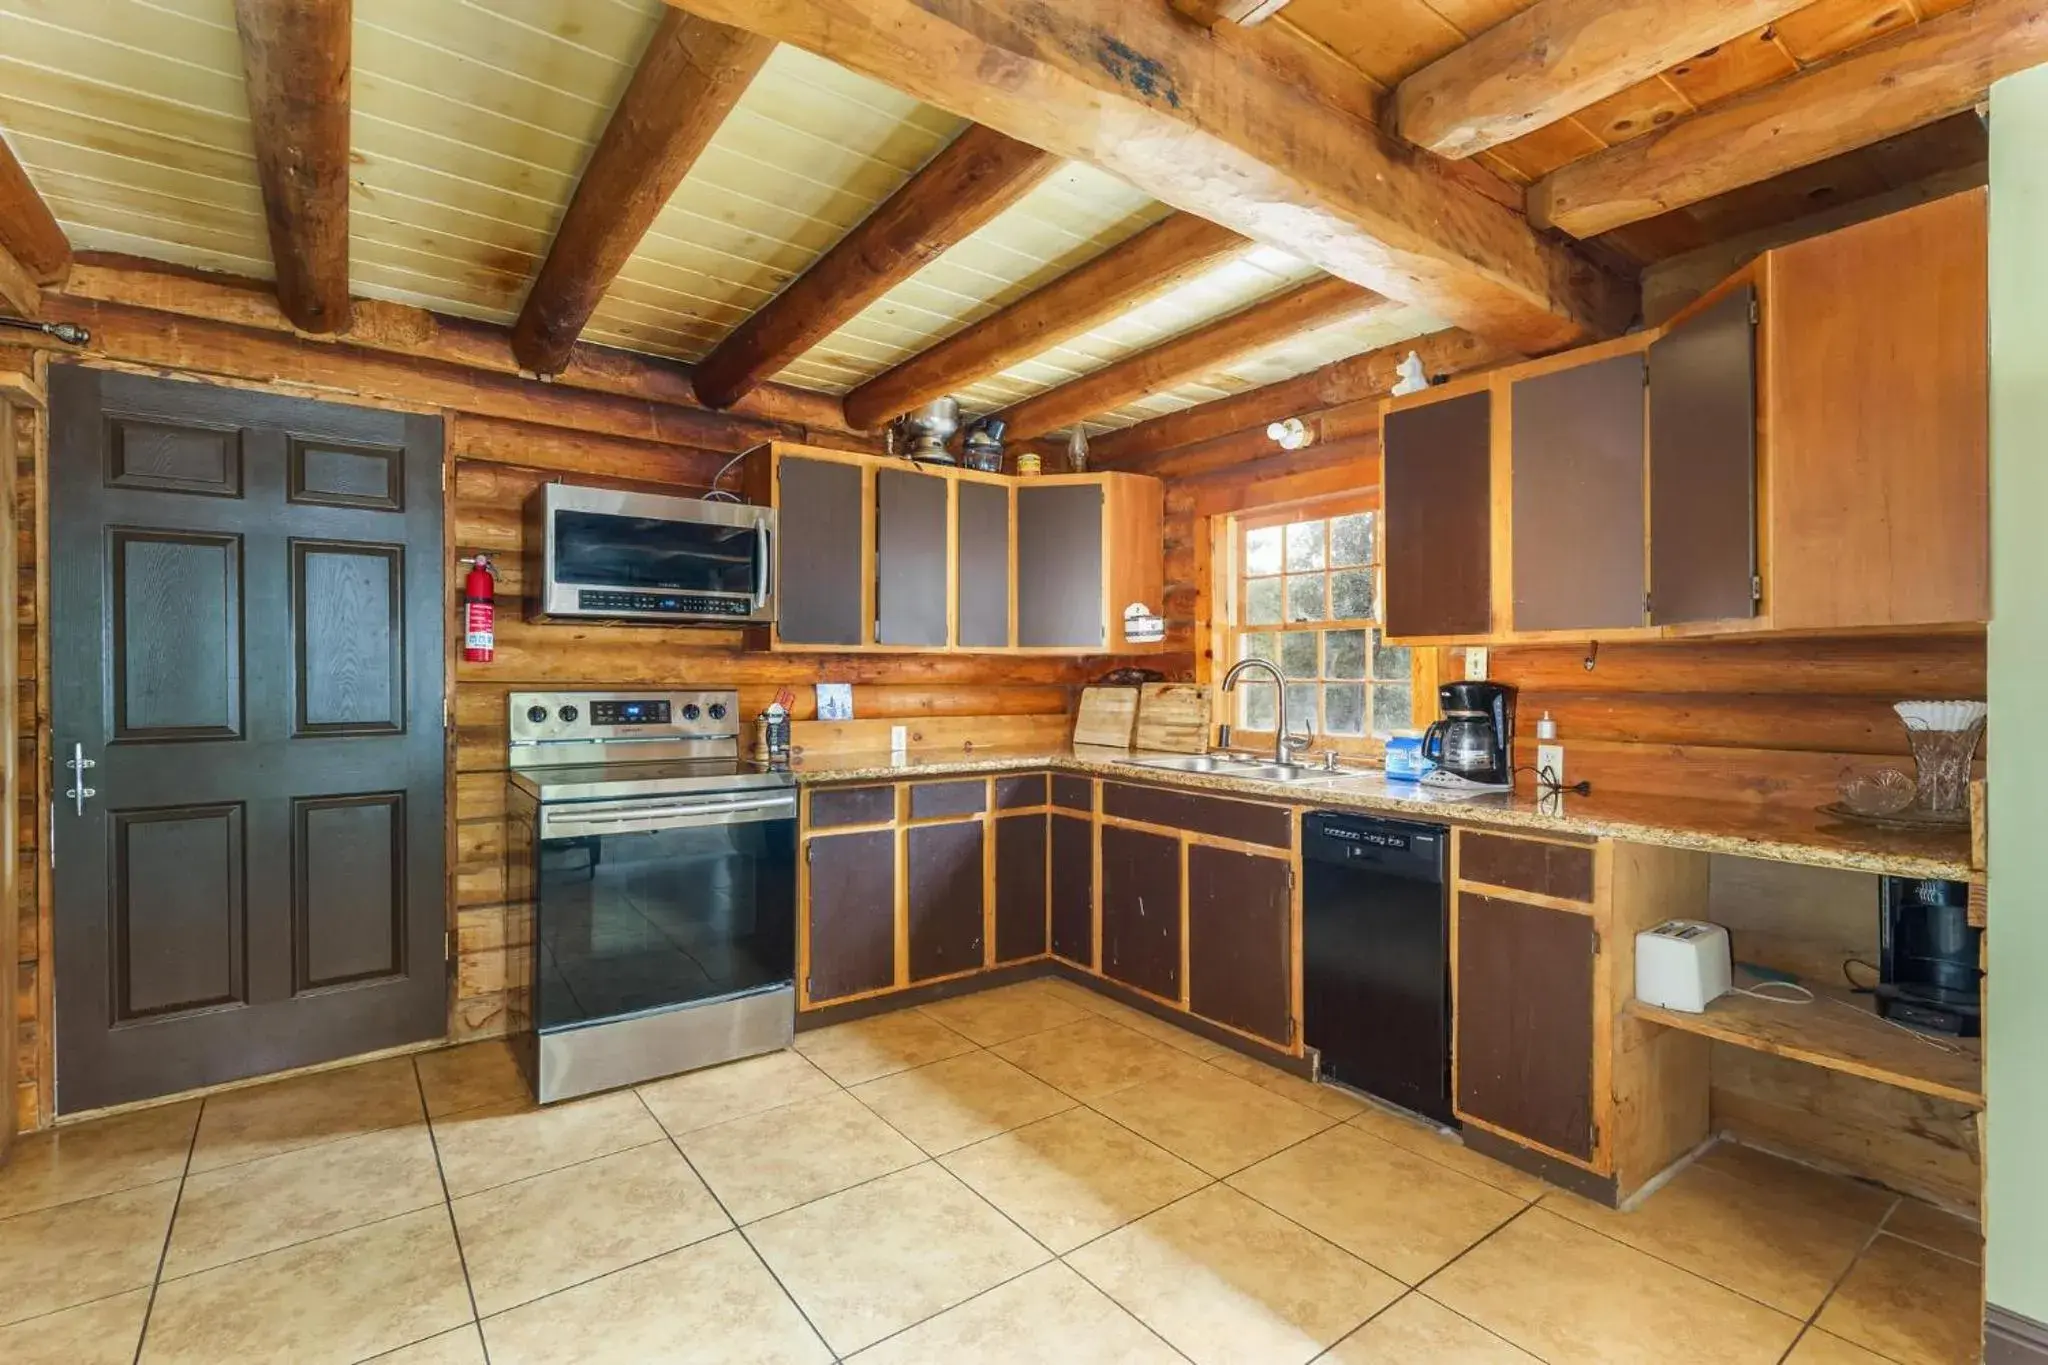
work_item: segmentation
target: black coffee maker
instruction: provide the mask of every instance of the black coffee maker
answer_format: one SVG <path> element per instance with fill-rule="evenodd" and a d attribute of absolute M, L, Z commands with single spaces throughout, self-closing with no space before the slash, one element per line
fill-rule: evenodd
<path fill-rule="evenodd" d="M 1443 771 L 1477 784 L 1505 788 L 1512 785 L 1512 747 L 1514 728 L 1514 690 L 1498 683 L 1468 681 L 1442 685 L 1439 690 L 1443 718 L 1429 726 L 1423 738 L 1423 755 Z"/>
<path fill-rule="evenodd" d="M 1919 1029 L 1966 1037 L 1979 1036 L 1981 1015 L 1979 948 L 1982 930 L 1968 923 L 1968 885 L 1960 882 L 1888 876 L 1881 878 L 1879 981 L 1875 990 L 1880 1015 Z"/>

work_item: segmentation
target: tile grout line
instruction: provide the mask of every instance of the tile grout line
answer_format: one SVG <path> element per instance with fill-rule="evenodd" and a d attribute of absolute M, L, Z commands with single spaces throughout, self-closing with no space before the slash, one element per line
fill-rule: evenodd
<path fill-rule="evenodd" d="M 1846 1281 L 1881 1236 L 1885 1235 L 1884 1226 L 1902 1204 L 1904 1196 L 1894 1195 L 1893 1203 L 1824 1294 L 1780 1359 L 1780 1365 L 1789 1358 L 1800 1342 L 1811 1332 L 1826 1331 L 1818 1327 L 1818 1319 Z M 1844 1338 L 1884 1360 L 1897 1364 L 1896 1359 L 1850 1338 Z"/>
<path fill-rule="evenodd" d="M 198 1112 L 194 1114 L 192 1132 L 188 1141 L 188 1149 L 178 1180 L 178 1187 L 164 1235 L 155 1272 L 150 1283 L 148 1297 L 131 1365 L 140 1365 L 159 1289 L 163 1282 L 162 1278 L 182 1199 L 206 1106 L 206 1100 L 202 1098 Z"/>
<path fill-rule="evenodd" d="M 443 1205 L 458 1255 L 458 1262 L 463 1276 L 464 1288 L 472 1309 L 472 1321 L 485 1365 L 490 1365 L 490 1353 L 477 1304 L 474 1286 L 469 1273 L 460 1227 L 453 1210 L 453 1203 L 439 1149 L 438 1137 L 425 1092 L 424 1081 L 415 1058 L 412 1065 L 416 1093 L 420 1101 L 422 1121 L 425 1125 L 434 1159 L 437 1177 L 443 1192 Z"/>

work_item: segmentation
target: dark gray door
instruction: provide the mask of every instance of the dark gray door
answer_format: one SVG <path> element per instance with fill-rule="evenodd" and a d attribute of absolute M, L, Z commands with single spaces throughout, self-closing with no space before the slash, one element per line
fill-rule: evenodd
<path fill-rule="evenodd" d="M 1039 487 L 1020 486 L 1016 489 L 1017 523 L 1018 645 L 1029 648 L 1102 648 L 1107 640 L 1104 606 L 1103 488 L 1098 484 L 1057 484 Z"/>
<path fill-rule="evenodd" d="M 1757 612 L 1755 290 L 1747 285 L 1674 328 L 1649 347 L 1650 421 L 1649 491 L 1651 620 L 1655 624 L 1750 618 Z M 1843 565 L 1843 572 L 1858 572 L 1863 566 Z"/>
<path fill-rule="evenodd" d="M 947 640 L 948 534 L 949 500 L 945 478 L 904 470 L 884 469 L 877 472 L 876 503 L 876 642 L 887 645 L 944 647 Z"/>
<path fill-rule="evenodd" d="M 1383 546 L 1385 632 L 1392 637 L 1429 637 L 1482 634 L 1491 629 L 1491 392 L 1482 391 L 1390 412 L 1383 425 Z"/>
<path fill-rule="evenodd" d="M 849 646 L 863 643 L 861 542 L 862 470 L 854 464 L 786 456 L 777 462 L 777 635 L 784 643 Z"/>
<path fill-rule="evenodd" d="M 446 1025 L 441 424 L 439 420 L 66 366 L 52 370 L 51 511 L 57 1109 L 75 1112 L 442 1036 Z"/>
<path fill-rule="evenodd" d="M 1638 354 L 1620 356 L 1519 381 L 1512 386 L 1512 489 L 1515 535 L 1513 547 L 1513 626 L 1517 631 L 1639 626 L 1644 623 L 1645 362 Z"/>
<path fill-rule="evenodd" d="M 958 584 L 957 589 L 958 645 L 970 648 L 1001 648 L 1009 645 L 1010 561 L 1010 490 L 1003 486 L 962 479 L 957 485 Z"/>

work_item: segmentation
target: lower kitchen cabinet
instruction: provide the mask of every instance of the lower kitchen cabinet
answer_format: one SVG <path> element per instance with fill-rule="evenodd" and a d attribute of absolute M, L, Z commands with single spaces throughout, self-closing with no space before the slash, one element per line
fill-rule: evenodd
<path fill-rule="evenodd" d="M 851 833 L 814 835 L 806 843 L 808 942 L 807 996 L 813 1004 L 888 988 L 895 982 L 895 833 L 889 829 Z"/>
<path fill-rule="evenodd" d="M 1172 1001 L 1181 996 L 1182 894 L 1181 845 L 1177 837 L 1105 823 L 1101 830 L 1101 972 L 1111 979 Z"/>
<path fill-rule="evenodd" d="M 998 817 L 993 824 L 995 844 L 995 961 L 999 964 L 1042 956 L 1047 950 L 1048 870 L 1048 822 L 1052 817 L 1042 812 Z"/>
<path fill-rule="evenodd" d="M 913 983 L 979 969 L 984 961 L 985 832 L 982 820 L 915 826 L 905 830 L 906 853 L 909 978 Z"/>
<path fill-rule="evenodd" d="M 1051 952 L 1057 957 L 1085 968 L 1094 968 L 1094 829 L 1092 819 L 1057 813 L 1050 815 L 1050 916 Z"/>
<path fill-rule="evenodd" d="M 1456 901 L 1456 1106 L 1460 1115 L 1582 1161 L 1592 1159 L 1595 1147 L 1594 1035 L 1597 932 L 1592 915 L 1461 891 Z"/>
<path fill-rule="evenodd" d="M 1287 859 L 1191 843 L 1187 850 L 1188 912 L 1188 1004 L 1193 1013 L 1286 1047 L 1293 1041 L 1292 978 L 1292 904 L 1294 873 Z"/>

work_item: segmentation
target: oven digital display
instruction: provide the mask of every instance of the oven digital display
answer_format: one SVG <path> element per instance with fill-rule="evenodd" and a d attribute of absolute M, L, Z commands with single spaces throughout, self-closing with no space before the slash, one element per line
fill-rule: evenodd
<path fill-rule="evenodd" d="M 636 700 L 606 700 L 593 702 L 592 721 L 600 725 L 620 725 L 665 724 L 670 722 L 671 710 L 669 700 L 640 699 Z"/>

